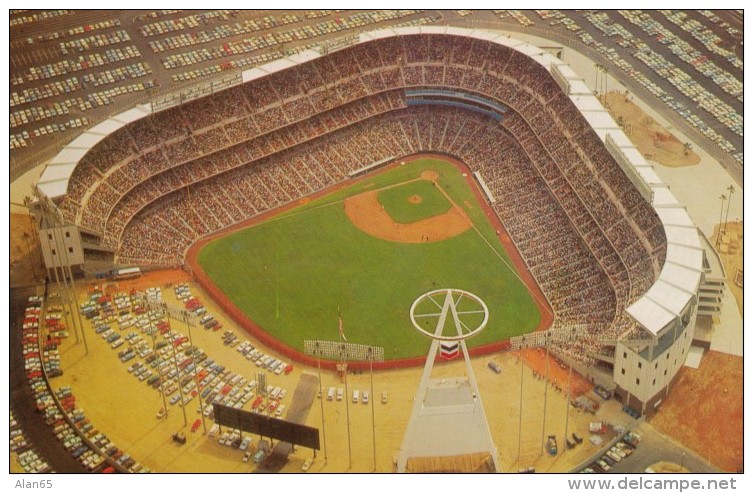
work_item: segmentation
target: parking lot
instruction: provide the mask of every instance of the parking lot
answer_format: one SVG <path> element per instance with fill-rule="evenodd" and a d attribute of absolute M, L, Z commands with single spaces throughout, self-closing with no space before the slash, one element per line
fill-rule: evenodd
<path fill-rule="evenodd" d="M 445 23 L 458 26 L 510 29 L 534 33 L 543 29 L 554 39 L 561 39 L 609 64 L 620 78 L 632 79 L 637 89 L 661 101 L 671 115 L 691 129 L 726 161 L 742 164 L 741 32 L 711 11 L 688 12 L 654 11 L 642 15 L 629 10 L 594 14 L 590 12 L 509 10 L 483 11 L 304 11 L 270 13 L 240 10 L 213 10 L 193 13 L 171 10 L 142 12 L 126 11 L 75 11 L 61 10 L 11 15 L 11 172 L 14 177 L 50 156 L 86 128 L 137 103 L 216 76 L 272 61 L 345 35 L 388 25 L 415 25 Z"/>
<path fill-rule="evenodd" d="M 319 376 L 316 368 L 300 368 L 298 364 L 287 374 L 263 369 L 239 351 L 245 337 L 196 286 L 189 284 L 191 293 L 224 327 L 218 331 L 196 327 L 192 330 L 193 342 L 207 359 L 194 355 L 193 361 L 183 366 L 187 359 L 182 323 L 170 321 L 170 337 L 156 336 L 156 344 L 143 344 L 146 335 L 139 328 L 139 315 L 131 313 L 132 326 L 125 315 L 118 315 L 110 328 L 97 334 L 93 325 L 85 321 L 90 354 L 85 357 L 83 344 L 76 344 L 72 333 L 60 347 L 62 375 L 52 380 L 53 388 L 70 388 L 78 408 L 85 410 L 87 420 L 143 467 L 162 472 L 246 472 L 258 467 L 251 460 L 243 461 L 246 451 L 257 452 L 261 438 L 254 435 L 243 452 L 233 444 L 242 445 L 241 436 L 231 437 L 232 430 L 213 430 L 212 419 L 202 419 L 202 404 L 206 412 L 206 388 L 229 397 L 223 401 L 251 411 L 257 395 L 243 402 L 250 384 L 262 372 L 269 387 L 288 390 L 275 406 L 292 405 L 291 398 L 302 376 L 315 382 Z M 332 372 L 322 372 L 323 396 L 314 398 L 304 423 L 322 430 L 322 449 L 309 467 L 312 472 L 366 472 L 374 470 L 372 434 L 372 399 L 374 408 L 373 423 L 376 436 L 376 471 L 392 472 L 392 459 L 401 444 L 422 368 L 375 372 L 373 386 L 368 372 L 349 373 L 347 383 Z M 541 427 L 544 419 L 542 398 L 545 382 L 525 364 L 522 373 L 524 380 L 522 441 L 518 457 L 519 420 L 510 418 L 519 412 L 521 366 L 514 354 L 501 354 L 492 358 L 500 366 L 500 374 L 488 367 L 489 358 L 477 358 L 473 363 L 488 419 L 505 471 L 517 470 L 518 464 L 542 471 L 567 471 L 593 452 L 593 446 L 586 443 L 553 457 L 541 453 Z M 563 393 L 552 387 L 548 393 L 546 424 L 549 433 L 564 434 L 566 408 L 570 410 L 568 429 L 586 437 L 591 415 L 567 406 Z M 163 274 L 160 283 L 150 274 L 140 280 L 119 282 L 117 290 L 127 292 L 138 285 L 156 299 L 179 305 L 175 288 L 184 282 L 177 279 L 171 287 L 166 288 Z M 164 378 L 177 367 L 178 388 L 166 395 L 168 412 L 160 419 L 157 414 L 164 406 L 160 391 L 149 384 L 150 378 L 163 372 L 157 356 L 149 361 L 157 344 L 157 352 L 172 362 L 164 366 Z M 281 471 L 297 472 L 314 453 L 298 446 Z M 463 363 L 456 361 L 435 367 L 436 378 L 462 373 Z M 630 417 L 603 405 L 602 416 L 628 422 Z M 234 331 L 241 341 L 233 346 L 222 335 L 225 330 Z M 111 303 L 125 307 L 126 298 L 112 293 Z M 91 285 L 81 292 L 80 303 L 91 297 Z M 251 341 L 261 352 L 276 358 L 274 353 Z M 221 372 L 212 374 L 208 362 L 221 367 Z M 177 433 L 185 437 L 185 445 L 171 437 Z M 197 376 L 206 387 L 191 387 Z M 329 387 L 336 389 L 331 401 L 327 396 Z M 358 390 L 359 402 L 352 402 L 351 395 Z M 318 393 L 318 386 L 307 385 L 308 391 Z M 268 410 L 273 399 L 262 399 Z M 130 349 L 136 354 L 123 362 Z M 364 390 L 371 394 L 369 401 L 363 398 Z M 126 328 L 119 329 L 121 316 Z M 156 361 L 158 372 L 150 365 Z M 186 380 L 180 374 L 195 378 Z"/>

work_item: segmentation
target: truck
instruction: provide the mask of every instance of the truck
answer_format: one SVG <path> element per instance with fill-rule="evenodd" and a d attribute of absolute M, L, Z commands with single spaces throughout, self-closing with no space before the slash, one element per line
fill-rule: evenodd
<path fill-rule="evenodd" d="M 580 409 L 591 414 L 595 414 L 595 413 L 600 407 L 599 403 L 591 399 L 587 395 L 582 395 L 576 399 L 571 401 L 571 403 L 575 408 Z"/>

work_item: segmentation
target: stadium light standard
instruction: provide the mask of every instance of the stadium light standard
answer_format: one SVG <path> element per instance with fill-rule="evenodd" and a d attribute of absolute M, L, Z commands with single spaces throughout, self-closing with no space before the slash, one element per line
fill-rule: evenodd
<path fill-rule="evenodd" d="M 543 420 L 542 427 L 542 441 L 540 449 L 540 456 L 543 455 L 544 446 L 545 442 L 546 418 L 547 405 L 548 387 L 549 365 L 549 340 L 550 332 L 546 330 L 545 338 L 546 350 L 545 373 L 544 386 L 545 384 L 544 395 Z"/>
<path fill-rule="evenodd" d="M 601 66 L 599 63 L 595 63 L 594 66 L 596 70 L 595 73 L 595 93 L 598 98 L 599 90 L 599 73 Z"/>
<path fill-rule="evenodd" d="M 373 454 L 374 471 L 376 471 L 376 442 L 375 425 L 374 402 L 375 398 L 373 384 L 373 348 L 369 347 L 367 351 L 369 359 L 370 373 L 370 383 L 371 403 L 372 425 L 372 432 Z"/>
<path fill-rule="evenodd" d="M 189 318 L 188 310 L 182 310 L 183 321 L 187 328 L 189 340 L 191 357 L 193 368 L 192 375 L 193 373 L 193 380 L 197 387 L 199 396 L 199 407 L 204 434 L 207 434 L 204 412 L 203 400 L 201 397 L 202 388 L 200 387 L 196 377 L 197 375 L 197 367 L 195 359 L 195 352 L 194 354 L 195 347 L 192 338 L 192 332 L 191 328 L 192 324 Z"/>
<path fill-rule="evenodd" d="M 62 253 L 64 257 L 64 263 L 68 270 L 68 275 L 70 276 L 71 290 L 71 294 L 75 316 L 72 312 L 71 317 L 75 326 L 75 320 L 77 317 L 82 340 L 84 344 L 85 351 L 85 355 L 89 355 L 89 349 L 84 330 L 84 326 L 81 317 L 81 312 L 78 305 L 77 292 L 73 273 L 71 269 L 71 265 L 68 256 L 68 250 L 64 243 Z M 58 215 L 58 219 L 63 226 L 64 222 L 62 216 Z M 65 269 L 63 269 L 64 280 L 65 278 Z M 61 233 L 60 231 L 62 242 L 62 230 Z"/>
<path fill-rule="evenodd" d="M 67 327 L 72 327 L 76 338 L 76 344 L 80 343 L 80 337 L 76 326 L 68 316 L 71 310 L 70 301 L 68 298 L 68 288 L 65 279 L 65 272 L 62 266 L 62 252 L 64 248 L 61 247 L 57 232 L 57 223 L 53 221 L 51 211 L 48 210 L 45 202 L 40 200 L 40 205 L 44 220 L 45 225 L 48 229 L 48 234 L 53 242 L 55 247 L 53 250 L 52 266 L 53 274 L 57 287 L 57 294 L 63 306 L 63 316 Z M 60 282 L 63 277 L 64 286 Z M 60 255 L 55 255 L 56 251 Z M 60 266 L 60 272 L 57 271 Z"/>
<path fill-rule="evenodd" d="M 523 375 L 524 371 L 523 354 L 521 349 L 519 356 L 519 362 L 521 367 L 520 376 L 520 385 L 519 408 L 519 422 L 518 445 L 518 464 L 520 465 L 521 448 L 522 438 L 522 421 L 523 387 Z"/>
<path fill-rule="evenodd" d="M 346 420 L 348 443 L 349 469 L 352 468 L 352 461 L 351 438 L 350 424 L 349 409 L 349 400 L 350 400 L 348 387 L 347 370 L 347 366 L 345 362 L 345 352 L 344 345 L 341 345 L 341 362 L 343 371 L 344 379 L 345 392 L 346 414 Z"/>
<path fill-rule="evenodd" d="M 724 228 L 724 233 L 726 234 L 727 225 L 728 221 L 729 211 L 731 203 L 732 196 L 735 192 L 735 188 L 732 184 L 726 189 L 729 193 L 729 198 L 727 202 L 727 210 L 725 215 Z"/>
<path fill-rule="evenodd" d="M 719 222 L 719 228 L 716 241 L 715 246 L 718 247 L 721 239 L 722 233 L 722 216 L 724 208 L 724 203 L 726 199 L 726 197 L 723 193 L 720 197 L 721 201 L 720 213 Z"/>
<path fill-rule="evenodd" d="M 565 431 L 565 440 L 564 442 L 566 445 L 568 438 L 569 412 L 570 412 L 571 387 L 572 365 L 571 362 L 568 366 L 569 367 L 568 378 L 567 390 L 566 397 L 566 408 Z"/>
<path fill-rule="evenodd" d="M 175 343 L 176 338 L 173 332 L 171 327 L 169 331 L 171 335 L 170 340 L 170 345 L 172 346 L 172 350 L 174 362 L 174 367 L 179 378 L 181 373 L 179 368 L 178 363 L 177 351 Z M 183 389 L 183 385 L 178 380 L 178 387 L 181 405 L 184 422 L 184 426 L 187 426 L 187 418 L 185 406 Z"/>
<path fill-rule="evenodd" d="M 319 393 L 321 410 L 322 432 L 324 455 L 324 464 L 327 465 L 327 455 L 326 438 L 325 421 L 323 400 L 324 400 L 322 385 L 321 370 L 321 351 L 319 342 L 317 341 L 316 345 L 317 363 L 318 371 L 319 389 Z"/>
<path fill-rule="evenodd" d="M 161 352 L 157 349 L 156 344 L 156 334 L 157 330 L 153 327 L 150 327 L 148 332 L 152 339 L 153 345 L 153 351 L 157 356 L 157 360 L 158 376 L 160 380 L 159 390 L 162 398 L 163 405 L 163 409 L 166 417 L 169 411 L 165 395 L 164 383 L 161 379 L 162 365 L 161 367 L 162 360 L 162 356 Z"/>

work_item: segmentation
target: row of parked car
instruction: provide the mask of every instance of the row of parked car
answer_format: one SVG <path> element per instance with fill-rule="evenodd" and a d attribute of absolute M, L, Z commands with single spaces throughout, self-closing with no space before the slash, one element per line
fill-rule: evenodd
<path fill-rule="evenodd" d="M 140 33 L 145 37 L 149 37 L 162 35 L 186 29 L 195 29 L 204 25 L 207 21 L 226 20 L 233 16 L 237 15 L 238 10 L 212 10 L 204 12 L 173 19 L 166 19 L 147 24 L 140 28 Z"/>
<path fill-rule="evenodd" d="M 619 463 L 624 459 L 632 454 L 637 447 L 641 439 L 640 435 L 635 430 L 627 433 L 618 441 L 606 451 L 603 455 L 580 472 L 587 473 L 605 473 L 611 471 L 615 464 Z"/>
<path fill-rule="evenodd" d="M 118 30 L 109 32 L 93 34 L 82 38 L 78 38 L 60 42 L 59 47 L 61 52 L 66 55 L 72 52 L 82 52 L 117 44 L 129 42 L 131 39 L 127 31 L 123 30 Z"/>
<path fill-rule="evenodd" d="M 117 309 L 117 317 L 111 315 L 107 323 L 94 314 L 91 318 L 96 330 L 112 345 L 118 345 L 121 340 L 131 346 L 117 353 L 120 361 L 125 363 L 133 359 L 126 371 L 156 389 L 163 391 L 171 404 L 185 406 L 195 398 L 203 399 L 205 417 L 211 417 L 213 404 L 219 403 L 240 409 L 256 396 L 256 382 L 247 380 L 215 362 L 196 346 L 191 346 L 186 336 L 170 328 L 169 322 L 162 313 L 147 310 L 141 306 L 142 292 L 120 293 L 110 297 L 95 291 L 91 296 L 103 304 L 114 304 Z M 269 386 L 267 399 L 257 397 L 250 406 L 252 410 L 274 412 L 280 417 L 285 408 L 279 401 L 285 397 L 286 391 L 279 387 Z M 207 314 L 200 301 L 193 297 L 187 284 L 175 285 L 176 296 L 187 308 L 197 315 L 203 313 L 200 323 L 207 325 L 214 319 Z M 144 294 L 153 301 L 162 301 L 160 288 L 149 288 Z M 239 346 L 240 352 L 252 349 L 248 340 Z M 91 300 L 81 306 L 91 315 Z M 115 321 L 119 326 L 119 332 L 109 327 Z M 121 338 L 119 333 L 129 329 L 128 334 Z M 226 341 L 230 340 L 227 330 L 224 336 Z M 276 368 L 288 369 L 278 364 Z"/>
<path fill-rule="evenodd" d="M 92 69 L 110 64 L 119 63 L 127 60 L 141 57 L 141 53 L 135 45 L 127 45 L 123 47 L 106 49 L 103 53 L 93 53 L 85 55 L 80 55 L 75 59 L 66 59 L 45 65 L 29 67 L 28 72 L 22 73 L 23 81 L 27 83 L 35 81 L 39 81 L 61 76 L 71 73 L 81 71 L 87 71 Z"/>
<path fill-rule="evenodd" d="M 336 387 L 332 386 L 328 388 L 326 398 L 329 401 L 342 401 L 344 397 L 344 389 L 341 387 Z M 367 390 L 361 391 L 358 389 L 354 389 L 352 395 L 352 402 L 357 403 L 361 402 L 368 405 L 370 397 L 370 392 Z M 388 400 L 388 395 L 387 391 L 383 391 L 381 395 L 381 404 L 387 404 Z M 321 392 L 317 392 L 317 397 L 322 398 Z"/>
<path fill-rule="evenodd" d="M 46 98 L 58 97 L 81 89 L 82 87 L 77 77 L 73 76 L 62 80 L 51 81 L 44 84 L 11 92 L 9 104 L 11 108 L 18 105 L 27 104 Z M 59 100 L 51 104 L 61 105 Z"/>
<path fill-rule="evenodd" d="M 12 11 L 10 13 L 10 27 L 14 27 L 34 23 L 67 15 L 74 13 L 74 11 L 65 9 L 58 9 L 54 10 L 45 10 L 23 11 L 23 13 L 16 13 Z"/>
<path fill-rule="evenodd" d="M 155 53 L 163 52 L 229 38 L 236 36 L 242 36 L 263 30 L 279 27 L 303 20 L 304 16 L 293 13 L 284 13 L 280 16 L 270 15 L 259 18 L 248 19 L 241 22 L 216 26 L 210 29 L 190 33 L 183 33 L 173 36 L 169 36 L 160 40 L 150 41 L 150 46 Z M 305 39 L 322 35 L 326 27 L 321 23 L 316 25 L 306 25 L 286 31 L 262 36 L 255 38 L 243 38 L 240 43 L 226 42 L 220 47 L 211 48 L 214 50 L 221 50 L 225 53 L 219 56 L 239 54 L 238 47 L 245 45 L 251 51 L 256 50 L 282 42 Z M 317 16 L 328 15 L 332 11 L 318 11 Z"/>
<path fill-rule="evenodd" d="M 90 300 L 81 305 L 101 337 L 108 333 L 113 345 L 123 340 L 118 356 L 125 366 L 126 372 L 155 389 L 164 393 L 169 406 L 185 406 L 197 399 L 200 403 L 196 412 L 203 412 L 203 419 L 212 419 L 214 406 L 220 404 L 236 408 L 249 407 L 251 411 L 282 417 L 287 407 L 282 403 L 288 391 L 281 386 L 267 385 L 265 392 L 260 392 L 257 383 L 231 371 L 210 358 L 198 346 L 192 346 L 186 336 L 172 329 L 169 321 L 161 311 L 148 310 L 149 306 L 159 306 L 163 298 L 161 289 L 153 287 L 143 292 L 134 291 L 105 295 L 100 291 L 91 292 Z M 176 297 L 187 309 L 203 318 L 209 316 L 201 302 L 192 295 L 187 284 L 175 285 Z M 230 439 L 231 432 L 219 437 L 221 443 L 239 448 L 243 447 L 243 440 Z M 237 351 L 245 355 L 257 350 L 248 340 L 236 344 Z M 218 434 L 219 426 L 213 423 L 208 434 L 215 438 Z M 198 418 L 190 429 L 194 433 L 201 427 L 202 418 Z M 185 444 L 186 435 L 178 434 L 176 439 Z M 156 417 L 161 419 L 167 412 L 161 408 Z M 104 312 L 100 313 L 102 307 L 108 307 L 108 316 L 103 319 Z M 280 375 L 293 366 L 282 367 L 279 363 L 275 369 L 283 368 Z M 247 440 L 245 452 L 251 451 L 251 440 Z M 144 305 L 145 297 L 158 303 Z M 227 340 L 230 331 L 225 331 L 222 336 Z"/>
<path fill-rule="evenodd" d="M 16 419 L 12 410 L 10 412 L 10 439 L 9 450 L 17 455 L 18 461 L 26 473 L 53 473 L 55 472 L 37 451 L 33 447 L 24 434 L 23 430 Z"/>
<path fill-rule="evenodd" d="M 635 68 L 625 60 L 624 54 L 598 41 L 589 33 L 581 28 L 576 21 L 557 11 L 548 11 L 547 16 L 556 16 L 557 20 L 551 22 L 561 24 L 571 31 L 575 33 L 584 44 L 594 49 L 620 69 L 626 74 L 674 111 L 709 140 L 714 143 L 727 153 L 737 162 L 743 164 L 743 153 L 739 151 L 724 137 L 715 130 L 712 125 L 708 124 L 693 111 L 667 93 L 654 81 L 654 77 L 650 77 L 640 70 Z M 632 54 L 635 56 L 647 58 L 642 54 L 648 47 L 642 40 L 620 38 L 625 40 L 624 46 L 634 46 L 640 50 Z M 636 12 L 630 11 L 618 11 L 621 15 L 629 16 Z M 713 99 L 709 103 L 713 108 Z"/>
<path fill-rule="evenodd" d="M 654 77 L 650 77 L 642 71 L 635 68 L 625 60 L 622 53 L 597 41 L 588 33 L 582 30 L 575 22 L 571 20 L 572 25 L 579 38 L 587 45 L 592 47 L 644 88 L 664 103 L 708 139 L 741 164 L 743 163 L 743 153 L 739 151 L 724 137 L 715 130 L 713 126 L 708 124 L 693 111 L 670 95 L 654 81 Z M 650 59 L 641 54 L 648 46 L 639 41 L 635 47 L 644 50 L 635 52 L 633 56 Z M 705 98 L 709 105 L 714 108 L 713 99 Z"/>
<path fill-rule="evenodd" d="M 45 372 L 48 361 L 59 361 L 59 357 L 54 356 L 57 351 L 57 342 L 51 342 L 60 336 L 60 305 L 56 303 L 49 303 L 49 314 L 45 314 L 44 320 L 58 320 L 51 327 L 53 331 L 39 323 L 43 315 L 43 299 L 37 295 L 28 298 L 22 332 L 22 348 L 24 355 L 26 376 L 35 399 L 37 411 L 42 414 L 45 422 L 62 445 L 88 470 L 93 472 L 106 470 L 109 466 L 105 460 L 106 455 L 112 456 L 122 452 L 109 441 L 104 434 L 100 433 L 75 405 L 75 397 L 69 387 L 62 387 L 53 394 L 51 386 L 47 379 L 52 378 L 53 372 Z M 86 437 L 92 442 L 106 445 L 105 450 L 91 447 L 82 438 Z M 134 463 L 132 470 L 138 469 L 147 472 L 148 470 Z M 64 412 L 76 427 L 71 426 L 65 418 Z M 40 349 L 44 350 L 40 358 Z M 47 333 L 39 333 L 42 329 Z"/>
<path fill-rule="evenodd" d="M 156 79 L 110 88 L 102 91 L 90 93 L 83 97 L 70 98 L 62 102 L 44 107 L 33 107 L 21 109 L 11 113 L 11 125 L 16 127 L 68 114 L 71 108 L 84 112 L 113 103 L 116 97 L 146 90 L 158 86 L 158 81 Z M 11 135 L 12 141 L 9 149 L 17 149 L 27 147 L 33 139 L 42 137 L 82 126 L 88 126 L 89 122 L 88 118 L 82 117 L 59 123 L 55 122 L 22 131 Z"/>
<path fill-rule="evenodd" d="M 511 17 L 517 21 L 521 25 L 525 27 L 535 24 L 525 14 L 518 10 L 492 10 L 498 18 L 503 19 L 509 17 Z"/>
<path fill-rule="evenodd" d="M 266 354 L 256 347 L 248 340 L 242 340 L 231 330 L 226 330 L 221 335 L 224 345 L 235 348 L 240 354 L 260 368 L 265 369 L 277 375 L 290 374 L 294 366 L 274 357 Z M 184 307 L 199 318 L 199 323 L 207 330 L 219 331 L 223 326 L 220 322 L 207 312 L 201 301 L 193 296 L 187 283 L 182 283 L 174 287 L 176 298 L 184 303 Z"/>
<path fill-rule="evenodd" d="M 150 472 L 128 454 L 114 444 L 107 436 L 96 428 L 85 415 L 83 410 L 77 407 L 71 387 L 61 387 L 56 391 L 56 395 L 62 409 L 67 415 L 78 431 L 78 433 L 68 435 L 63 444 L 72 451 L 72 455 L 76 458 L 89 454 L 93 449 L 81 438 L 85 436 L 88 440 L 100 453 L 100 457 L 108 457 L 128 472 Z M 109 465 L 103 460 L 100 464 L 103 472 L 114 472 L 114 467 Z M 91 463 L 98 463 L 98 458 L 92 454 Z"/>
<path fill-rule="evenodd" d="M 204 48 L 168 55 L 160 61 L 166 69 L 173 69 L 183 67 L 236 55 L 247 54 L 260 50 L 288 43 L 305 40 L 311 40 L 320 36 L 327 35 L 384 21 L 397 19 L 415 14 L 417 10 L 394 10 L 386 11 L 359 12 L 347 17 L 325 20 L 318 23 L 298 27 L 285 31 L 279 31 L 257 36 L 244 38 L 238 41 L 228 41 L 219 46 Z M 204 36 L 209 39 L 236 31 L 241 34 L 255 30 L 253 21 L 248 21 L 242 25 L 235 24 L 230 31 L 215 30 L 213 34 Z M 160 51 L 165 50 L 161 42 L 152 48 Z M 180 41 L 173 44 L 179 46 Z M 284 14 L 290 16 L 295 14 Z"/>
<path fill-rule="evenodd" d="M 705 26 L 696 19 L 688 18 L 688 14 L 681 10 L 660 10 L 659 12 L 669 21 L 677 25 L 684 31 L 690 34 L 710 51 L 715 53 L 723 57 L 735 67 L 742 69 L 743 62 L 734 51 L 726 48 L 727 44 L 711 29 Z M 707 18 L 713 23 L 723 28 L 732 36 L 741 40 L 743 35 L 740 31 L 724 22 L 715 14 L 708 10 L 698 10 L 702 15 Z"/>

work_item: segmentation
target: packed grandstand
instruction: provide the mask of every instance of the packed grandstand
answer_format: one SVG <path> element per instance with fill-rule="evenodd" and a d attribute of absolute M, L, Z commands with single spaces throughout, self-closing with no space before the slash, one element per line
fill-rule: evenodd
<path fill-rule="evenodd" d="M 106 136 L 81 158 L 72 173 L 60 207 L 66 220 L 80 226 L 87 259 L 127 264 L 162 266 L 180 265 L 189 246 L 199 238 L 346 180 L 351 172 L 389 156 L 406 156 L 427 151 L 454 155 L 482 177 L 495 199 L 493 206 L 549 302 L 558 327 L 588 327 L 588 336 L 558 346 L 584 364 L 612 373 L 606 342 L 640 333 L 639 325 L 624 312 L 658 280 L 667 252 L 666 232 L 653 207 L 642 197 L 573 102 L 543 66 L 514 48 L 477 38 L 440 34 L 410 34 L 369 41 L 300 63 L 203 98 L 139 118 Z"/>

